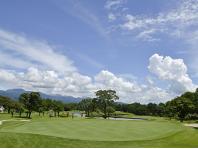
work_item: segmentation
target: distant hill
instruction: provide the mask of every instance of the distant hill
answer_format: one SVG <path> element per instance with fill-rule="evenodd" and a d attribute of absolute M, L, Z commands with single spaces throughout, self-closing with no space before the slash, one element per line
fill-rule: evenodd
<path fill-rule="evenodd" d="M 81 101 L 81 98 L 77 98 L 70 96 L 54 95 L 50 95 L 40 92 L 41 97 L 44 98 L 48 98 L 56 100 L 58 100 L 68 103 L 74 102 L 72 103 L 77 103 Z M 31 92 L 32 91 L 27 91 L 23 89 L 10 89 L 5 91 L 4 90 L 0 90 L 0 95 L 3 96 L 9 97 L 16 100 L 19 98 L 20 94 L 27 92 L 26 93 Z"/>

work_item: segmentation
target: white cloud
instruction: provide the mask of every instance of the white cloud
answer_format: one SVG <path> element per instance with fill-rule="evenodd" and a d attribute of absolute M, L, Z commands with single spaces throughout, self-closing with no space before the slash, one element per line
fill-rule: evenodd
<path fill-rule="evenodd" d="M 158 31 L 154 29 L 148 29 L 150 30 L 146 30 L 144 31 L 139 33 L 136 37 L 138 39 L 142 39 L 143 40 L 153 42 L 151 41 L 156 41 L 160 40 L 160 39 L 153 37 L 153 33 L 154 34 Z"/>
<path fill-rule="evenodd" d="M 3 81 L 12 82 L 16 80 L 16 78 L 14 74 L 8 71 L 4 70 L 0 70 L 0 80 Z"/>
<path fill-rule="evenodd" d="M 108 18 L 111 22 L 112 21 L 116 20 L 116 16 L 112 13 L 110 13 L 108 14 Z"/>
<path fill-rule="evenodd" d="M 128 81 L 122 78 L 117 76 L 110 72 L 104 70 L 97 74 L 93 79 L 87 76 L 84 76 L 76 72 L 72 73 L 68 73 L 64 74 L 64 76 L 54 71 L 43 70 L 39 70 L 36 68 L 31 67 L 27 71 L 23 72 L 9 71 L 10 70 L 0 69 L 0 80 L 9 85 L 8 88 L 16 87 L 23 88 L 27 90 L 39 91 L 50 94 L 58 94 L 67 96 L 82 97 L 90 96 L 92 97 L 94 96 L 94 92 L 100 89 L 112 89 L 116 90 L 117 94 L 119 95 L 120 99 L 119 101 L 131 103 L 134 102 L 148 103 L 149 102 L 158 102 L 156 103 L 163 102 L 168 100 L 172 97 L 164 90 L 155 86 L 142 85 L 138 84 L 134 81 Z"/>
<path fill-rule="evenodd" d="M 195 89 L 196 85 L 193 84 L 192 81 L 187 73 L 187 67 L 184 63 L 182 59 L 174 59 L 168 56 L 166 57 L 161 56 L 157 54 L 152 55 L 149 60 L 149 64 L 148 68 L 150 71 L 151 72 L 159 77 L 159 79 L 169 81 L 170 85 L 170 90 L 174 91 L 176 94 L 180 94 L 184 92 L 185 91 L 191 91 Z"/>
<path fill-rule="evenodd" d="M 126 0 L 107 0 L 105 4 L 105 8 L 109 10 L 114 9 L 116 9 L 120 7 Z"/>
<path fill-rule="evenodd" d="M 0 47 L 4 48 L 0 53 L 1 61 L 3 65 L 0 65 L 0 79 L 1 83 L 0 87 L 13 88 L 17 87 L 29 90 L 39 91 L 50 94 L 58 94 L 77 97 L 94 96 L 94 92 L 99 89 L 112 89 L 116 90 L 122 102 L 139 102 L 143 103 L 154 102 L 163 102 L 171 99 L 175 94 L 154 85 L 154 84 L 150 79 L 148 84 L 139 84 L 130 76 L 130 79 L 125 79 L 130 75 L 125 76 L 120 75 L 116 75 L 109 71 L 103 70 L 92 78 L 88 76 L 80 74 L 72 63 L 72 61 L 64 55 L 57 53 L 54 48 L 45 42 L 34 40 L 18 34 L 0 30 Z M 176 93 L 180 92 L 187 89 L 192 89 L 194 85 L 189 77 L 187 73 L 187 67 L 180 58 L 175 60 L 169 57 L 162 57 L 156 54 L 150 58 L 150 63 L 149 68 L 151 72 L 155 74 L 161 79 L 171 81 L 171 86 Z M 23 70 L 16 70 L 10 67 L 19 68 L 23 68 Z M 7 58 L 11 60 L 7 63 Z M 8 69 L 4 67 L 8 65 Z M 179 91 L 175 91 L 176 87 Z M 11 64 L 12 61 L 16 64 Z"/>
<path fill-rule="evenodd" d="M 198 58 L 198 28 L 191 31 L 187 30 L 182 30 L 177 34 L 173 34 L 173 36 L 177 36 L 175 37 L 182 39 L 184 42 L 186 46 L 186 48 L 182 51 L 178 51 L 178 53 L 181 53 L 186 55 L 187 56 L 189 68 L 191 69 L 192 76 L 194 77 L 198 77 L 197 73 L 198 71 L 198 66 L 197 68 L 198 61 L 197 56 Z"/>
<path fill-rule="evenodd" d="M 176 7 L 166 11 L 160 12 L 158 14 L 152 15 L 132 15 L 134 14 L 128 12 L 124 12 L 120 9 L 116 11 L 108 10 L 110 12 L 114 15 L 118 14 L 116 18 L 117 22 L 119 22 L 119 24 L 115 24 L 112 26 L 116 26 L 123 31 L 130 31 L 132 36 L 137 37 L 138 37 L 138 39 L 148 40 L 149 41 L 154 38 L 155 39 L 153 36 L 155 36 L 154 31 L 157 31 L 156 34 L 161 34 L 161 33 L 170 35 L 174 34 L 178 34 L 180 31 L 196 25 L 198 24 L 198 1 L 196 0 L 182 0 Z M 124 8 L 122 5 L 119 6 Z"/>
<path fill-rule="evenodd" d="M 96 85 L 98 89 L 113 89 L 117 91 L 117 93 L 121 99 L 121 101 L 129 103 L 136 102 L 146 103 L 150 102 L 154 102 L 158 103 L 160 102 L 164 102 L 174 97 L 168 93 L 164 90 L 160 88 L 155 86 L 151 86 L 142 84 L 138 84 L 134 81 L 128 81 L 124 79 L 121 77 L 119 77 L 108 71 L 104 71 L 104 70 L 99 73 L 99 74 L 95 76 Z"/>
<path fill-rule="evenodd" d="M 141 90 L 141 88 L 140 88 L 134 83 L 127 81 L 120 77 L 115 76 L 114 74 L 108 71 L 104 70 L 99 73 L 99 74 L 95 76 L 95 80 L 97 84 L 97 86 L 98 86 L 102 88 L 106 88 L 110 89 L 112 88 L 118 91 L 124 91 L 125 93 L 130 92 L 136 92 Z"/>
<path fill-rule="evenodd" d="M 132 30 L 140 28 L 163 28 L 168 25 L 170 25 L 176 27 L 188 26 L 196 23 L 197 25 L 198 17 L 198 1 L 196 0 L 186 0 L 188 1 L 184 1 L 175 9 L 171 10 L 168 12 L 164 12 L 160 13 L 155 17 L 136 16 L 130 15 L 132 14 L 128 14 L 124 17 L 126 17 L 126 22 L 121 26 L 124 28 L 130 30 Z"/>
<path fill-rule="evenodd" d="M 92 81 L 90 77 L 86 76 L 84 76 L 76 72 L 69 73 L 65 73 L 64 76 L 60 74 L 57 72 L 50 70 L 51 71 L 45 70 L 39 70 L 36 68 L 30 67 L 27 71 L 23 72 L 9 71 L 10 70 L 1 69 L 0 72 L 0 80 L 9 83 L 13 83 L 13 87 L 18 87 L 23 88 L 29 90 L 39 91 L 52 94 L 58 94 L 77 97 L 88 96 L 94 88 L 91 81 Z"/>
<path fill-rule="evenodd" d="M 0 29 L 0 47 L 6 50 L 4 50 L 4 51 L 10 54 L 12 53 L 16 53 L 18 57 L 20 56 L 24 57 L 28 61 L 30 62 L 23 62 L 26 60 L 17 60 L 16 55 L 14 59 L 15 60 L 11 59 L 11 61 L 17 61 L 18 65 L 19 68 L 23 65 L 30 65 L 31 61 L 37 62 L 39 67 L 39 65 L 44 66 L 48 68 L 56 70 L 60 72 L 70 71 L 74 71 L 77 69 L 73 66 L 73 62 L 65 56 L 56 52 L 54 48 L 47 43 L 42 41 L 38 41 L 33 39 L 28 38 L 22 35 L 17 34 Z M 5 64 L 9 62 L 4 61 Z M 14 56 L 10 56 L 10 58 L 13 57 Z"/>
<path fill-rule="evenodd" d="M 152 102 L 156 103 L 165 102 L 175 97 L 175 94 L 173 94 L 161 88 L 154 86 L 142 85 L 142 91 L 137 93 L 138 94 L 134 94 L 134 100 L 135 98 L 137 102 L 138 101 L 142 103 L 147 103 Z"/>
<path fill-rule="evenodd" d="M 34 65 L 34 64 L 26 60 L 20 59 L 22 58 L 17 58 L 16 56 L 12 56 L 11 54 L 1 51 L 0 52 L 0 67 L 8 67 L 6 66 L 22 69 L 27 69 L 29 67 Z"/>
<path fill-rule="evenodd" d="M 0 46 L 2 50 L 0 53 L 0 66 L 1 70 L 0 79 L 4 84 L 2 84 L 3 88 L 5 85 L 9 88 L 21 87 L 25 89 L 42 91 L 46 93 L 59 93 L 63 95 L 81 96 L 87 95 L 90 91 L 85 87 L 90 87 L 90 85 L 85 86 L 91 79 L 87 76 L 82 75 L 77 72 L 77 68 L 74 66 L 72 61 L 64 55 L 57 52 L 57 49 L 45 42 L 36 40 L 29 38 L 24 35 L 14 33 L 10 32 L 0 29 Z"/>

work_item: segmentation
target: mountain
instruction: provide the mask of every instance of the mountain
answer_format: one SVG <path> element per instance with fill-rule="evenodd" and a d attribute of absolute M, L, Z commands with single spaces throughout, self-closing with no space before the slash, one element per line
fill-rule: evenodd
<path fill-rule="evenodd" d="M 44 98 L 51 98 L 49 99 L 59 100 L 63 102 L 69 103 L 74 102 L 72 103 L 77 103 L 81 101 L 81 98 L 77 98 L 70 96 L 55 95 L 51 95 L 40 92 L 41 97 Z M 0 90 L 0 95 L 3 96 L 9 97 L 16 100 L 19 98 L 20 94 L 24 93 L 28 93 L 32 91 L 27 91 L 23 89 L 11 89 L 4 91 L 5 90 Z"/>

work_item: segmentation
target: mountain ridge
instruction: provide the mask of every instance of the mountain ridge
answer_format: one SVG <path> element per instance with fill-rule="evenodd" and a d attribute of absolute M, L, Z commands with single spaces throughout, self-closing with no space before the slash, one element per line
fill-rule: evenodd
<path fill-rule="evenodd" d="M 46 99 L 47 98 L 61 101 L 67 103 L 77 103 L 81 101 L 82 99 L 83 98 L 78 98 L 70 96 L 64 96 L 56 94 L 47 94 L 40 92 L 39 92 L 41 96 L 41 97 Z M 27 91 L 23 89 L 19 88 L 15 88 L 17 89 L 0 90 L 0 94 L 1 96 L 5 96 L 11 98 L 15 100 L 19 100 L 18 99 L 20 95 L 20 94 L 24 93 L 28 93 L 33 91 Z"/>

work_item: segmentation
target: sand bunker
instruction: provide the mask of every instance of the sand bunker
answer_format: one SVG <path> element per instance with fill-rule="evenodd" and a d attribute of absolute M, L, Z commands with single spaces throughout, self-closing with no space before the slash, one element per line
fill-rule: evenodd
<path fill-rule="evenodd" d="M 10 119 L 6 120 L 0 120 L 0 125 L 4 124 L 3 123 L 3 122 L 8 121 L 31 121 L 29 120 L 17 120 Z"/>
<path fill-rule="evenodd" d="M 183 124 L 186 126 L 191 127 L 198 128 L 198 124 L 196 123 L 192 124 Z"/>
<path fill-rule="evenodd" d="M 110 117 L 106 119 L 109 120 L 128 120 L 126 121 L 133 120 L 146 120 L 148 119 L 140 118 L 116 118 Z M 97 119 L 105 119 L 101 117 L 100 117 Z"/>

